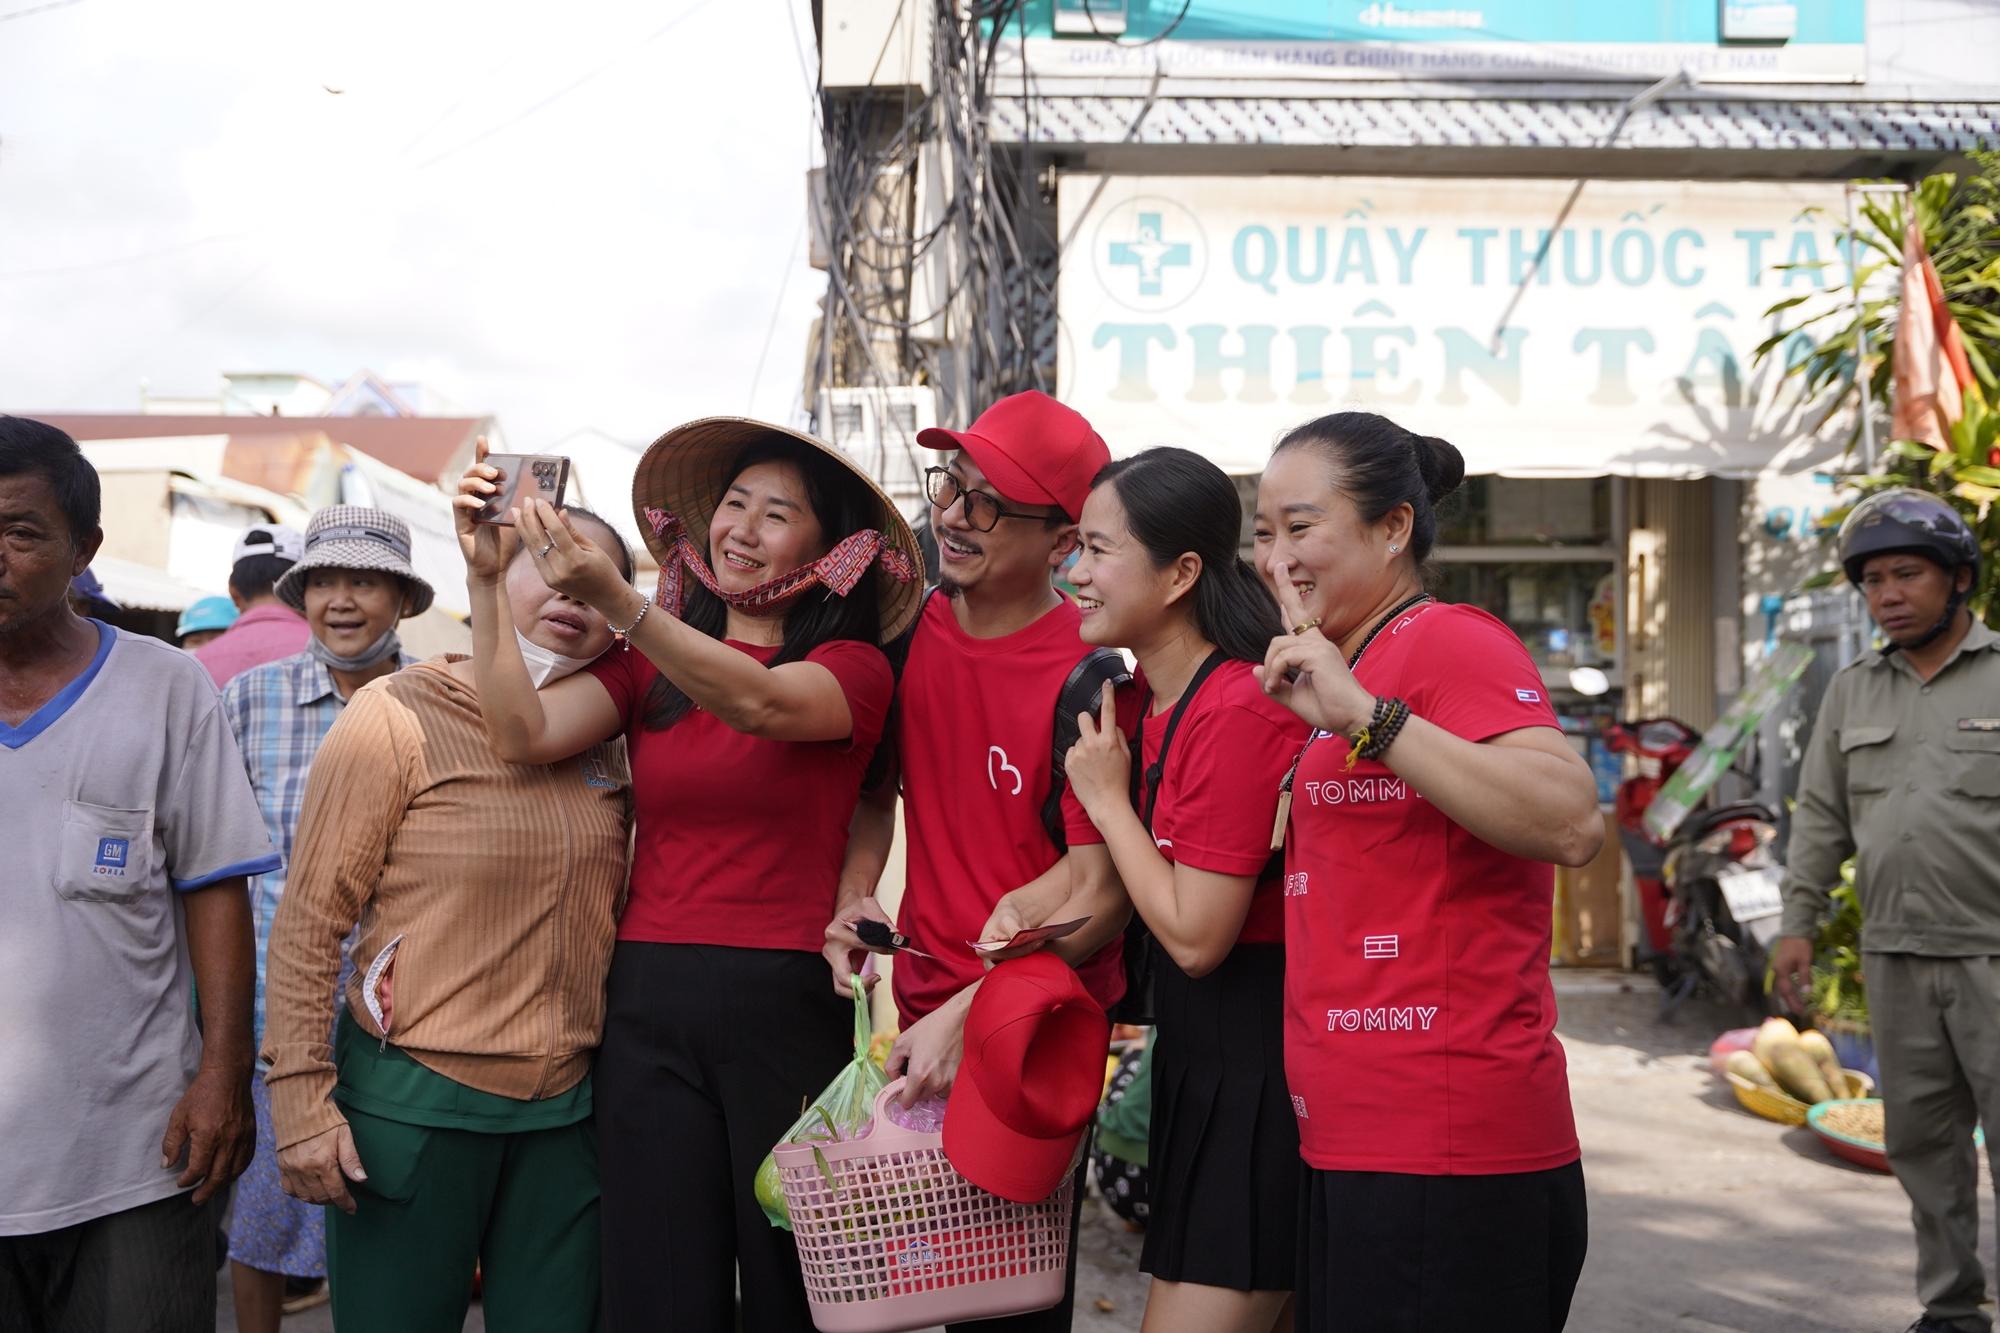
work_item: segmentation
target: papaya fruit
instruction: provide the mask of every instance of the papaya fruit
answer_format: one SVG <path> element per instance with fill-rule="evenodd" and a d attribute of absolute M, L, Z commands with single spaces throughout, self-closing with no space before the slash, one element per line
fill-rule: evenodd
<path fill-rule="evenodd" d="M 1814 1061 L 1835 1098 L 1846 1097 L 1849 1091 L 1847 1079 L 1828 1038 L 1821 1031 L 1808 1029 L 1799 1033 L 1800 1045 Z"/>
<path fill-rule="evenodd" d="M 1772 1017 L 1762 1025 L 1752 1046 L 1753 1053 L 1772 1073 L 1783 1090 L 1809 1105 L 1828 1100 L 1834 1095 L 1815 1061 L 1801 1045 L 1798 1032 L 1789 1021 L 1781 1017 Z"/>
<path fill-rule="evenodd" d="M 1729 1053 L 1726 1059 L 1726 1071 L 1769 1091 L 1778 1091 L 1778 1085 L 1770 1072 L 1751 1052 L 1739 1050 Z"/>

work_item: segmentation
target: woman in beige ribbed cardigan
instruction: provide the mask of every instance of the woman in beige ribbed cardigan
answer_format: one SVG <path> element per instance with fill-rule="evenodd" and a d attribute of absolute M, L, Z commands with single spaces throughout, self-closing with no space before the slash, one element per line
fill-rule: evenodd
<path fill-rule="evenodd" d="M 489 1329 L 585 1333 L 598 1325 L 598 1191 L 590 1066 L 603 1027 L 604 989 L 628 852 L 629 786 L 621 742 L 551 765 L 509 765 L 490 750 L 469 660 L 447 654 L 357 691 L 313 762 L 291 878 L 270 942 L 266 1058 L 284 1188 L 303 1200 L 328 1204 L 329 1279 L 338 1329 L 459 1330 L 464 1320 L 475 1263 L 482 1270 Z M 585 667 L 613 642 L 602 615 L 548 587 L 532 561 L 515 558 L 506 574 L 506 604 L 537 687 Z M 357 965 L 333 1047 L 326 1040 L 341 942 L 358 924 Z M 630 572 L 629 552 L 602 519 L 573 508 L 569 516 Z"/>

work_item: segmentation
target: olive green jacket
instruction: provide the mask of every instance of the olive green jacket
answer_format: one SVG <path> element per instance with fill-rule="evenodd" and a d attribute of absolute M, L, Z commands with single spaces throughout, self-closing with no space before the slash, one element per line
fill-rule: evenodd
<path fill-rule="evenodd" d="M 2000 635 L 1976 621 L 1960 646 L 1930 682 L 1923 682 L 1902 654 L 1872 651 L 1834 676 L 1821 705 L 1802 774 L 1789 844 L 1782 933 L 1815 937 L 1843 861 L 1854 854 L 1865 951 L 1943 956 L 2000 955 Z"/>

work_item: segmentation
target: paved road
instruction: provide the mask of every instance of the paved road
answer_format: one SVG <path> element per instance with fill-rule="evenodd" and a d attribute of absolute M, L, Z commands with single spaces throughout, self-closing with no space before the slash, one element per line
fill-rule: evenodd
<path fill-rule="evenodd" d="M 1655 1021 L 1656 995 L 1649 982 L 1606 974 L 1559 974 L 1561 1020 L 1590 1189 L 1592 1247 L 1569 1327 L 1576 1333 L 1899 1333 L 1918 1312 L 1911 1291 L 1914 1256 L 1905 1198 L 1892 1178 L 1846 1165 L 1826 1152 L 1807 1130 L 1788 1130 L 1745 1113 L 1707 1071 L 1706 1046 L 1726 1021 L 1713 1011 L 1686 1012 L 1670 1026 Z M 1139 1238 L 1093 1200 L 1087 1205 L 1076 1329 L 1096 1333 L 1139 1329 L 1146 1280 L 1135 1272 Z M 331 1333 L 325 1308 L 287 1321 L 285 1333 Z M 1991 1195 L 1983 1201 L 1984 1253 L 1994 1254 Z M 221 1329 L 234 1331 L 225 1290 Z M 466 1329 L 484 1328 L 476 1307 Z"/>

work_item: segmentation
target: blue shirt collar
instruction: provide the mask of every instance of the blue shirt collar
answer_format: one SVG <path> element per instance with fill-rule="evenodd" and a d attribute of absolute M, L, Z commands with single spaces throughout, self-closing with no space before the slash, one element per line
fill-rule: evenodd
<path fill-rule="evenodd" d="M 99 638 L 97 650 L 88 666 L 17 727 L 0 723 L 0 744 L 10 749 L 19 749 L 60 720 L 87 690 L 102 668 L 116 642 L 117 632 L 101 621 L 89 619 Z"/>

